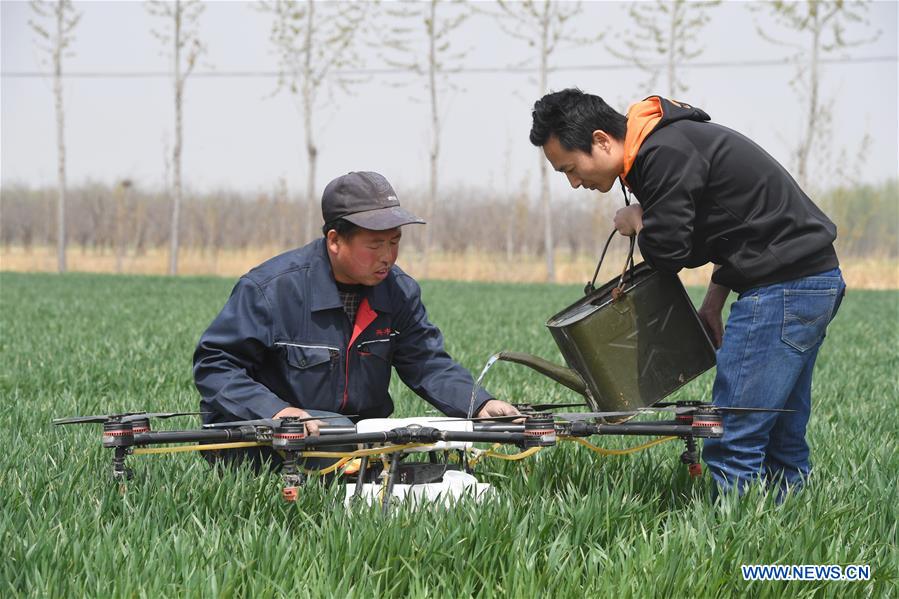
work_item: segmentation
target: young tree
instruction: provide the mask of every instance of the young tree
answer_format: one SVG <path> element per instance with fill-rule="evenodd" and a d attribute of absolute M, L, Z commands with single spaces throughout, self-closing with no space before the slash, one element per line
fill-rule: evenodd
<path fill-rule="evenodd" d="M 721 4 L 719 0 L 702 1 L 670 0 L 656 0 L 652 2 L 631 3 L 628 13 L 633 22 L 633 28 L 629 28 L 619 40 L 620 45 L 626 48 L 628 52 L 622 52 L 609 45 L 608 50 L 617 57 L 632 62 L 641 69 L 649 73 L 649 78 L 645 84 L 646 96 L 655 87 L 664 69 L 667 95 L 675 99 L 688 88 L 678 75 L 677 66 L 702 54 L 702 47 L 698 45 L 702 30 L 709 20 L 708 8 Z"/>
<path fill-rule="evenodd" d="M 28 22 L 38 37 L 37 46 L 48 55 L 53 64 L 55 108 L 57 131 L 57 160 L 58 182 L 57 215 L 57 254 L 58 272 L 63 273 L 67 271 L 66 260 L 66 164 L 65 129 L 62 78 L 62 70 L 63 56 L 72 57 L 72 52 L 66 52 L 74 40 L 73 32 L 82 15 L 74 9 L 71 0 L 57 0 L 52 6 L 37 0 L 31 1 L 31 8 L 36 17 Z M 43 21 L 51 21 L 48 26 Z"/>
<path fill-rule="evenodd" d="M 583 11 L 581 2 L 562 2 L 555 0 L 510 2 L 505 0 L 498 0 L 500 11 L 495 16 L 501 29 L 512 37 L 526 42 L 536 53 L 525 63 L 536 64 L 538 75 L 538 98 L 548 93 L 548 75 L 551 69 L 550 62 L 555 52 L 566 45 L 582 47 L 601 41 L 603 34 L 597 34 L 586 38 L 575 35 L 575 24 Z M 541 203 L 544 220 L 544 247 L 547 269 L 547 280 L 551 282 L 555 280 L 553 229 L 547 164 L 542 152 L 538 149 L 538 156 L 541 187 Z"/>
<path fill-rule="evenodd" d="M 178 268 L 179 235 L 182 200 L 182 165 L 181 160 L 183 151 L 182 118 L 183 99 L 185 83 L 206 47 L 199 41 L 198 26 L 199 18 L 205 7 L 199 0 L 175 0 L 171 2 L 163 0 L 152 0 L 146 4 L 148 13 L 164 20 L 163 29 L 152 31 L 153 35 L 165 45 L 171 44 L 173 63 L 174 100 L 175 114 L 175 137 L 172 155 L 173 177 L 173 196 L 171 222 L 169 275 L 176 275 Z"/>
<path fill-rule="evenodd" d="M 370 7 L 367 3 L 297 1 L 293 0 L 275 0 L 261 5 L 263 10 L 273 15 L 270 37 L 280 64 L 280 73 L 277 91 L 287 90 L 296 97 L 303 120 L 307 166 L 306 205 L 304 243 L 313 239 L 319 218 L 315 193 L 316 163 L 319 149 L 315 141 L 313 119 L 321 93 L 329 82 L 345 92 L 356 80 L 336 71 L 357 65 L 360 60 L 353 43 L 358 29 L 361 29 Z"/>
<path fill-rule="evenodd" d="M 805 39 L 804 43 L 791 42 L 769 32 L 768 28 L 757 23 L 757 31 L 762 38 L 774 44 L 795 49 L 792 55 L 797 67 L 794 78 L 790 82 L 803 104 L 805 116 L 794 152 L 797 178 L 802 188 L 807 190 L 810 183 L 809 164 L 811 153 L 817 141 L 827 139 L 832 115 L 832 103 L 821 99 L 821 61 L 825 58 L 857 46 L 872 42 L 880 35 L 879 31 L 870 37 L 850 39 L 846 37 L 846 27 L 857 24 L 868 25 L 864 17 L 868 7 L 860 2 L 806 0 L 801 2 L 788 2 L 779 0 L 766 3 L 755 9 L 765 8 L 776 24 L 797 37 Z"/>
<path fill-rule="evenodd" d="M 124 260 L 127 250 L 127 242 L 126 223 L 130 207 L 129 194 L 133 184 L 130 179 L 125 178 L 118 183 L 113 191 L 115 206 L 114 242 L 115 246 L 115 273 L 120 274 L 123 272 Z"/>
<path fill-rule="evenodd" d="M 450 35 L 469 18 L 471 14 L 466 3 L 443 0 L 431 0 L 427 2 L 406 1 L 389 8 L 385 12 L 396 24 L 388 29 L 391 35 L 384 43 L 386 48 L 385 59 L 390 66 L 411 71 L 425 79 L 427 96 L 430 110 L 431 140 L 429 151 L 430 169 L 429 189 L 424 211 L 424 220 L 430 222 L 438 197 L 438 162 L 440 153 L 442 121 L 438 100 L 452 85 L 448 80 L 448 75 L 461 69 L 461 62 L 468 52 L 452 50 Z M 421 276 L 427 276 L 429 255 L 432 244 L 432 227 L 424 227 L 424 234 Z"/>

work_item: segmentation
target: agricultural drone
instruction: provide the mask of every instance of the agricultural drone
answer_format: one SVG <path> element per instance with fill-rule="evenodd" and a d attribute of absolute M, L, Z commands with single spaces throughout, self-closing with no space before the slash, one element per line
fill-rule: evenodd
<path fill-rule="evenodd" d="M 686 447 L 680 458 L 694 478 L 702 473 L 696 439 L 720 437 L 723 433 L 722 414 L 752 412 L 782 412 L 790 410 L 747 408 L 726 408 L 698 402 L 661 403 L 631 411 L 554 413 L 550 410 L 578 407 L 585 404 L 518 404 L 519 416 L 476 418 L 434 417 L 363 419 L 350 426 L 322 424 L 317 435 L 307 435 L 306 421 L 325 420 L 329 417 L 263 419 L 207 424 L 200 429 L 151 431 L 151 419 L 191 415 L 198 412 L 135 412 L 56 419 L 53 424 L 102 423 L 102 445 L 113 450 L 112 478 L 120 483 L 134 476 L 125 463 L 129 455 L 260 447 L 270 447 L 282 456 L 283 499 L 295 502 L 301 486 L 311 474 L 301 467 L 306 458 L 334 458 L 336 463 L 315 474 L 335 474 L 346 480 L 347 501 L 357 498 L 380 502 L 386 514 L 392 497 L 411 497 L 415 499 L 446 499 L 468 493 L 477 496 L 490 488 L 473 477 L 474 466 L 483 457 L 522 459 L 562 441 L 575 441 L 603 454 L 629 453 L 672 439 L 681 439 Z M 635 435 L 660 437 L 628 450 L 603 450 L 585 439 L 601 435 Z M 652 412 L 671 413 L 674 419 L 641 421 L 634 418 Z M 494 451 L 501 445 L 515 446 L 520 452 L 511 455 Z M 475 449 L 473 443 L 494 443 L 492 450 Z M 166 447 L 151 447 L 178 443 L 195 444 Z"/>

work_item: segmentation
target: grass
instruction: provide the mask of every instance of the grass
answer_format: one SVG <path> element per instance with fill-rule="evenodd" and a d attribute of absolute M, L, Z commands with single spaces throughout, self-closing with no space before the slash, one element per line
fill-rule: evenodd
<path fill-rule="evenodd" d="M 279 476 L 213 471 L 195 454 L 130 458 L 137 475 L 123 495 L 108 479 L 109 455 L 100 447 L 98 426 L 56 428 L 48 424 L 53 417 L 128 409 L 195 409 L 198 399 L 191 380 L 191 355 L 197 338 L 222 305 L 234 281 L 222 279 L 3 273 L 0 277 L 0 432 L 0 488 L 4 494 L 0 514 L 0 596 L 347 596 L 618 596 L 895 596 L 899 582 L 897 541 L 899 460 L 897 449 L 897 291 L 850 291 L 819 358 L 814 390 L 816 404 L 809 432 L 816 472 L 809 488 L 781 505 L 757 492 L 713 507 L 708 500 L 708 478 L 691 481 L 677 460 L 682 447 L 671 442 L 628 457 L 602 458 L 568 443 L 516 464 L 488 460 L 479 467 L 481 478 L 497 487 L 497 499 L 480 505 L 464 503 L 452 509 L 398 510 L 385 520 L 374 510 L 344 511 L 341 488 L 309 485 L 295 505 L 281 502 Z M 489 355 L 504 348 L 560 359 L 542 322 L 578 296 L 578 287 L 424 282 L 424 296 L 433 320 L 445 331 L 449 351 L 467 367 L 478 372 Z M 874 576 L 870 582 L 743 582 L 740 564 L 870 564 Z M 499 397 L 513 401 L 570 401 L 574 394 L 518 365 L 499 364 L 488 374 L 487 385 Z M 400 416 L 422 413 L 426 405 L 395 380 L 392 390 Z M 709 399 L 710 372 L 681 390 L 680 398 Z M 603 446 L 626 447 L 642 439 L 602 438 Z M 160 423 L 172 429 L 191 421 Z"/>

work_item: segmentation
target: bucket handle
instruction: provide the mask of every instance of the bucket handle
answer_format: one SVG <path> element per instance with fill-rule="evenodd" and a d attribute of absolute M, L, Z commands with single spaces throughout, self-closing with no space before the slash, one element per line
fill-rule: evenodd
<path fill-rule="evenodd" d="M 636 236 L 630 236 L 629 248 L 629 252 L 616 289 L 612 291 L 613 299 L 617 299 L 623 292 L 626 275 L 629 269 L 633 270 L 634 264 L 633 254 L 635 250 Z M 595 283 L 609 246 L 617 231 L 614 228 L 604 245 L 603 249 L 594 273 L 592 280 L 586 284 L 584 291 L 585 295 L 589 295 L 596 290 Z M 623 182 L 621 182 L 626 207 L 630 205 L 630 200 L 624 186 Z"/>

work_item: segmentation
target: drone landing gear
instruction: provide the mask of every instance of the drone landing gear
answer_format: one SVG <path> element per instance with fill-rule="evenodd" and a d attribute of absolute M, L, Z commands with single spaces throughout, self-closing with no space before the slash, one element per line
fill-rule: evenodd
<path fill-rule="evenodd" d="M 389 469 L 381 474 L 387 477 L 385 490 L 383 490 L 382 505 L 382 514 L 386 516 L 389 511 L 391 497 L 393 493 L 397 478 L 397 474 L 399 469 L 399 463 L 402 456 L 398 451 L 391 455 Z"/>
<path fill-rule="evenodd" d="M 299 469 L 297 464 L 298 452 L 292 451 L 286 451 L 285 458 L 282 467 L 282 479 L 284 485 L 282 489 L 282 498 L 288 502 L 295 502 L 299 494 L 299 488 L 305 481 L 305 475 Z"/>
<path fill-rule="evenodd" d="M 365 484 L 369 461 L 369 457 L 364 455 L 361 459 L 359 469 L 357 475 L 356 484 L 353 495 L 354 499 L 362 496 L 364 484 Z"/>
<path fill-rule="evenodd" d="M 125 491 L 125 483 L 133 478 L 133 471 L 125 466 L 126 456 L 131 453 L 135 441 L 134 436 L 134 427 L 132 422 L 123 422 L 119 420 L 105 421 L 102 440 L 105 447 L 114 449 L 111 474 L 114 481 L 119 483 L 119 490 L 123 495 Z"/>
<path fill-rule="evenodd" d="M 282 478 L 284 483 L 282 490 L 282 498 L 288 502 L 295 502 L 299 494 L 299 488 L 305 481 L 305 476 L 298 467 L 297 462 L 300 453 L 304 448 L 304 441 L 307 435 L 305 423 L 301 421 L 283 420 L 273 429 L 272 438 L 272 448 L 283 452 Z"/>
<path fill-rule="evenodd" d="M 125 460 L 130 451 L 130 447 L 120 446 L 114 448 L 114 454 L 112 464 L 112 476 L 113 480 L 122 484 L 127 481 L 133 479 L 133 470 L 125 466 Z"/>
<path fill-rule="evenodd" d="M 459 478 L 460 474 L 469 485 L 478 482 L 467 474 L 463 474 L 467 469 L 465 460 L 458 464 L 450 462 L 450 451 L 444 451 L 442 456 L 431 450 L 426 461 L 403 462 L 412 454 L 396 452 L 389 456 L 389 460 L 382 470 L 380 462 L 372 464 L 369 458 L 363 456 L 354 482 L 347 489 L 347 505 L 354 501 L 365 500 L 370 504 L 380 504 L 382 514 L 387 515 L 392 504 L 396 503 L 395 499 L 436 500 L 440 496 L 457 496 L 461 493 L 452 487 L 460 485 Z M 478 491 L 482 494 L 488 485 L 477 486 Z M 455 477 L 452 483 L 447 482 L 447 477 Z"/>
<path fill-rule="evenodd" d="M 699 452 L 695 438 L 691 436 L 688 436 L 684 438 L 686 449 L 681 455 L 680 458 L 681 462 L 687 465 L 690 477 L 692 478 L 696 478 L 702 475 L 702 466 L 699 462 Z"/>

